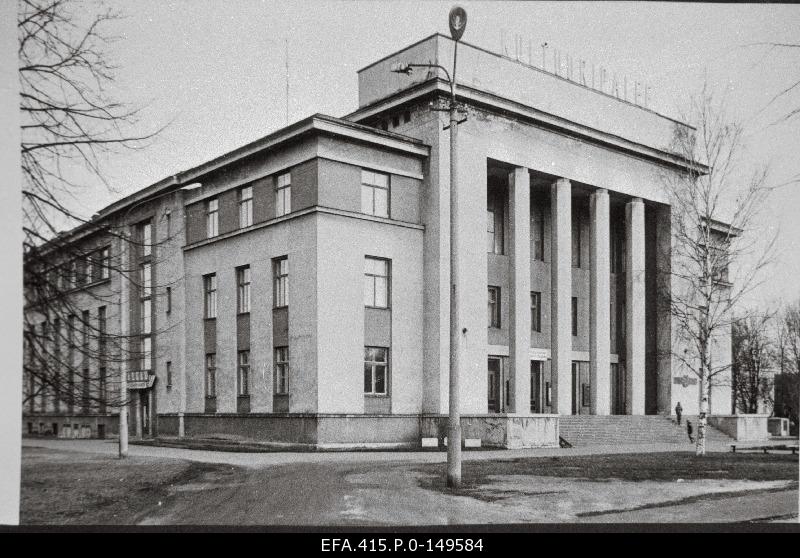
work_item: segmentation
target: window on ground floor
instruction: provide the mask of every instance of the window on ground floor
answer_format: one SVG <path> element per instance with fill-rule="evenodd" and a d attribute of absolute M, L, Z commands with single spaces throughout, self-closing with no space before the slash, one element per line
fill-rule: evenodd
<path fill-rule="evenodd" d="M 364 372 L 364 390 L 365 394 L 372 394 L 383 395 L 387 394 L 388 360 L 388 348 L 382 347 L 365 347 Z"/>

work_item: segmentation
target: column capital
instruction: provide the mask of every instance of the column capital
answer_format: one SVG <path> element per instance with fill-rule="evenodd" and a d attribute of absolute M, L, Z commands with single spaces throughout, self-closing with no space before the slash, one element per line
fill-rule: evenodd
<path fill-rule="evenodd" d="M 607 189 L 602 188 L 598 188 L 591 193 L 591 196 L 608 196 L 609 193 Z"/>
<path fill-rule="evenodd" d="M 626 203 L 628 204 L 643 204 L 644 202 L 645 201 L 641 198 L 638 197 L 634 198 L 633 198 Z"/>

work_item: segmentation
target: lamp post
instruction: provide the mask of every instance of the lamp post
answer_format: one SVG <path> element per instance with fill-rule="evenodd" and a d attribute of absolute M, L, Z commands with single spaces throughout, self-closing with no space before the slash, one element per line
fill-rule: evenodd
<path fill-rule="evenodd" d="M 449 262 L 450 288 L 450 343 L 449 366 L 449 406 L 447 460 L 447 487 L 458 488 L 461 483 L 461 435 L 459 399 L 460 391 L 459 385 L 461 345 L 462 334 L 466 333 L 466 327 L 460 332 L 459 277 L 457 257 L 459 252 L 459 236 L 456 216 L 458 205 L 457 171 L 458 109 L 456 104 L 455 83 L 458 42 L 464 33 L 467 17 L 465 10 L 459 6 L 454 6 L 449 13 L 449 26 L 454 45 L 453 73 L 452 77 L 444 66 L 436 64 L 400 63 L 392 65 L 391 72 L 410 74 L 414 67 L 440 68 L 445 74 L 450 86 L 450 101 L 446 108 L 433 110 L 447 110 L 449 114 L 450 148 L 450 254 Z"/>
<path fill-rule="evenodd" d="M 192 183 L 173 190 L 166 191 L 154 197 L 141 200 L 128 208 L 122 218 L 119 274 L 120 278 L 120 311 L 121 331 L 127 351 L 129 347 L 129 337 L 128 333 L 129 323 L 129 282 L 123 270 L 126 266 L 127 254 L 127 247 L 130 240 L 127 224 L 127 220 L 132 211 L 145 203 L 149 203 L 171 194 L 179 190 L 184 191 L 191 191 L 200 187 L 201 183 Z M 126 363 L 128 359 L 122 359 L 120 363 L 120 391 L 122 402 L 119 411 L 119 446 L 118 451 L 120 460 L 126 458 L 128 454 L 128 388 Z"/>

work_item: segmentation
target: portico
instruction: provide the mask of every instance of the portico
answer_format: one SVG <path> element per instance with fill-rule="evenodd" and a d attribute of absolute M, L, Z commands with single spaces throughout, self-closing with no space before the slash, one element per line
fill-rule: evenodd
<path fill-rule="evenodd" d="M 646 353 L 645 348 L 645 201 L 560 177 L 553 177 L 522 166 L 513 166 L 489 160 L 487 176 L 487 274 L 489 305 L 487 345 L 487 378 L 490 403 L 488 411 L 522 414 L 645 414 Z"/>

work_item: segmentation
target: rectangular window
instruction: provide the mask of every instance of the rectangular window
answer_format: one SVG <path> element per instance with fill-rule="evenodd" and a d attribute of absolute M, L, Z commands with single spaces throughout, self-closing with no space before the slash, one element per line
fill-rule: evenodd
<path fill-rule="evenodd" d="M 107 390 L 107 371 L 105 366 L 99 368 L 99 379 L 98 392 L 100 403 L 100 412 L 105 414 L 106 410 Z"/>
<path fill-rule="evenodd" d="M 141 245 L 142 252 L 142 256 L 145 257 L 151 255 L 152 251 L 152 227 L 149 221 L 140 225 L 140 232 L 139 236 Z"/>
<path fill-rule="evenodd" d="M 140 286 L 142 290 L 141 295 L 142 298 L 147 298 L 151 297 L 152 281 L 152 265 L 149 263 L 145 263 L 140 265 Z"/>
<path fill-rule="evenodd" d="M 289 393 L 289 358 L 288 347 L 275 347 L 275 393 L 279 395 L 284 395 Z"/>
<path fill-rule="evenodd" d="M 141 357 L 140 366 L 141 370 L 151 371 L 152 365 L 152 341 L 151 337 L 147 336 L 142 338 L 141 343 Z"/>
<path fill-rule="evenodd" d="M 277 176 L 275 195 L 275 199 L 276 217 L 280 217 L 289 214 L 291 211 L 291 173 L 285 173 Z"/>
<path fill-rule="evenodd" d="M 108 279 L 110 276 L 110 248 L 103 248 L 100 252 L 100 279 Z"/>
<path fill-rule="evenodd" d="M 84 281 L 87 285 L 91 283 L 95 280 L 94 254 L 91 254 L 85 257 L 85 264 L 84 271 L 85 277 Z"/>
<path fill-rule="evenodd" d="M 531 330 L 535 332 L 541 332 L 541 292 L 531 292 Z"/>
<path fill-rule="evenodd" d="M 590 406 L 591 393 L 590 389 L 590 385 L 582 382 L 581 387 L 581 402 L 582 406 Z"/>
<path fill-rule="evenodd" d="M 206 230 L 207 238 L 213 238 L 219 234 L 219 200 L 215 198 L 207 201 L 206 204 Z"/>
<path fill-rule="evenodd" d="M 99 351 L 101 356 L 105 355 L 106 350 L 107 338 L 106 336 L 107 332 L 107 325 L 106 306 L 102 306 L 98 308 L 98 333 Z"/>
<path fill-rule="evenodd" d="M 207 319 L 217 317 L 217 278 L 215 274 L 212 274 L 204 276 L 204 304 L 205 310 L 204 314 Z"/>
<path fill-rule="evenodd" d="M 73 259 L 70 263 L 69 281 L 70 287 L 74 287 L 78 285 L 79 280 L 78 267 L 78 263 L 77 259 Z"/>
<path fill-rule="evenodd" d="M 288 306 L 288 257 L 281 257 L 273 260 L 274 292 L 274 308 L 279 308 Z"/>
<path fill-rule="evenodd" d="M 366 307 L 389 308 L 389 260 L 366 256 L 365 261 L 364 303 Z"/>
<path fill-rule="evenodd" d="M 253 186 L 245 186 L 239 192 L 239 227 L 243 228 L 251 226 L 253 223 Z"/>
<path fill-rule="evenodd" d="M 248 349 L 244 351 L 240 351 L 238 355 L 238 369 L 237 388 L 239 396 L 245 396 L 249 395 L 250 356 L 250 352 Z"/>
<path fill-rule="evenodd" d="M 537 261 L 544 261 L 544 214 L 542 206 L 538 204 L 531 209 L 531 228 L 533 255 L 533 259 Z"/>
<path fill-rule="evenodd" d="M 491 207 L 487 209 L 487 253 L 495 253 L 495 216 L 494 211 Z"/>
<path fill-rule="evenodd" d="M 152 314 L 152 310 L 151 299 L 147 298 L 140 301 L 140 334 L 151 334 Z"/>
<path fill-rule="evenodd" d="M 168 315 L 171 311 L 172 293 L 172 289 L 169 285 L 166 288 L 166 312 Z"/>
<path fill-rule="evenodd" d="M 171 361 L 167 361 L 166 364 L 166 387 L 167 389 L 171 389 L 172 385 L 172 365 Z"/>
<path fill-rule="evenodd" d="M 571 303 L 572 301 L 571 313 L 572 319 L 571 323 L 572 333 L 573 336 L 578 336 L 578 298 L 572 296 Z"/>
<path fill-rule="evenodd" d="M 503 197 L 500 190 L 492 190 L 488 191 L 487 208 L 487 252 L 501 255 L 504 253 L 503 214 Z"/>
<path fill-rule="evenodd" d="M 76 277 L 76 282 L 79 287 L 87 283 L 86 278 L 86 258 L 81 257 L 74 260 Z"/>
<path fill-rule="evenodd" d="M 622 258 L 622 238 L 617 229 L 612 227 L 610 243 L 610 261 L 611 273 L 619 273 L 623 271 Z"/>
<path fill-rule="evenodd" d="M 501 328 L 500 313 L 500 287 L 492 286 L 488 286 L 488 327 L 497 328 Z"/>
<path fill-rule="evenodd" d="M 581 235 L 581 226 L 576 214 L 573 212 L 572 229 L 572 267 L 579 268 L 581 267 L 581 246 L 582 242 Z"/>
<path fill-rule="evenodd" d="M 389 217 L 389 179 L 388 175 L 362 169 L 361 186 L 362 212 L 369 215 L 384 217 Z"/>
<path fill-rule="evenodd" d="M 82 312 L 82 343 L 84 356 L 88 355 L 90 339 L 90 311 L 86 310 Z"/>
<path fill-rule="evenodd" d="M 364 394 L 387 395 L 388 353 L 388 348 L 378 347 L 365 347 L 364 378 Z"/>
<path fill-rule="evenodd" d="M 236 272 L 237 278 L 237 311 L 241 314 L 250 312 L 250 267 L 248 266 L 238 267 Z"/>
<path fill-rule="evenodd" d="M 212 398 L 216 397 L 216 353 L 210 353 L 206 355 L 206 359 L 205 382 L 206 398 Z"/>

